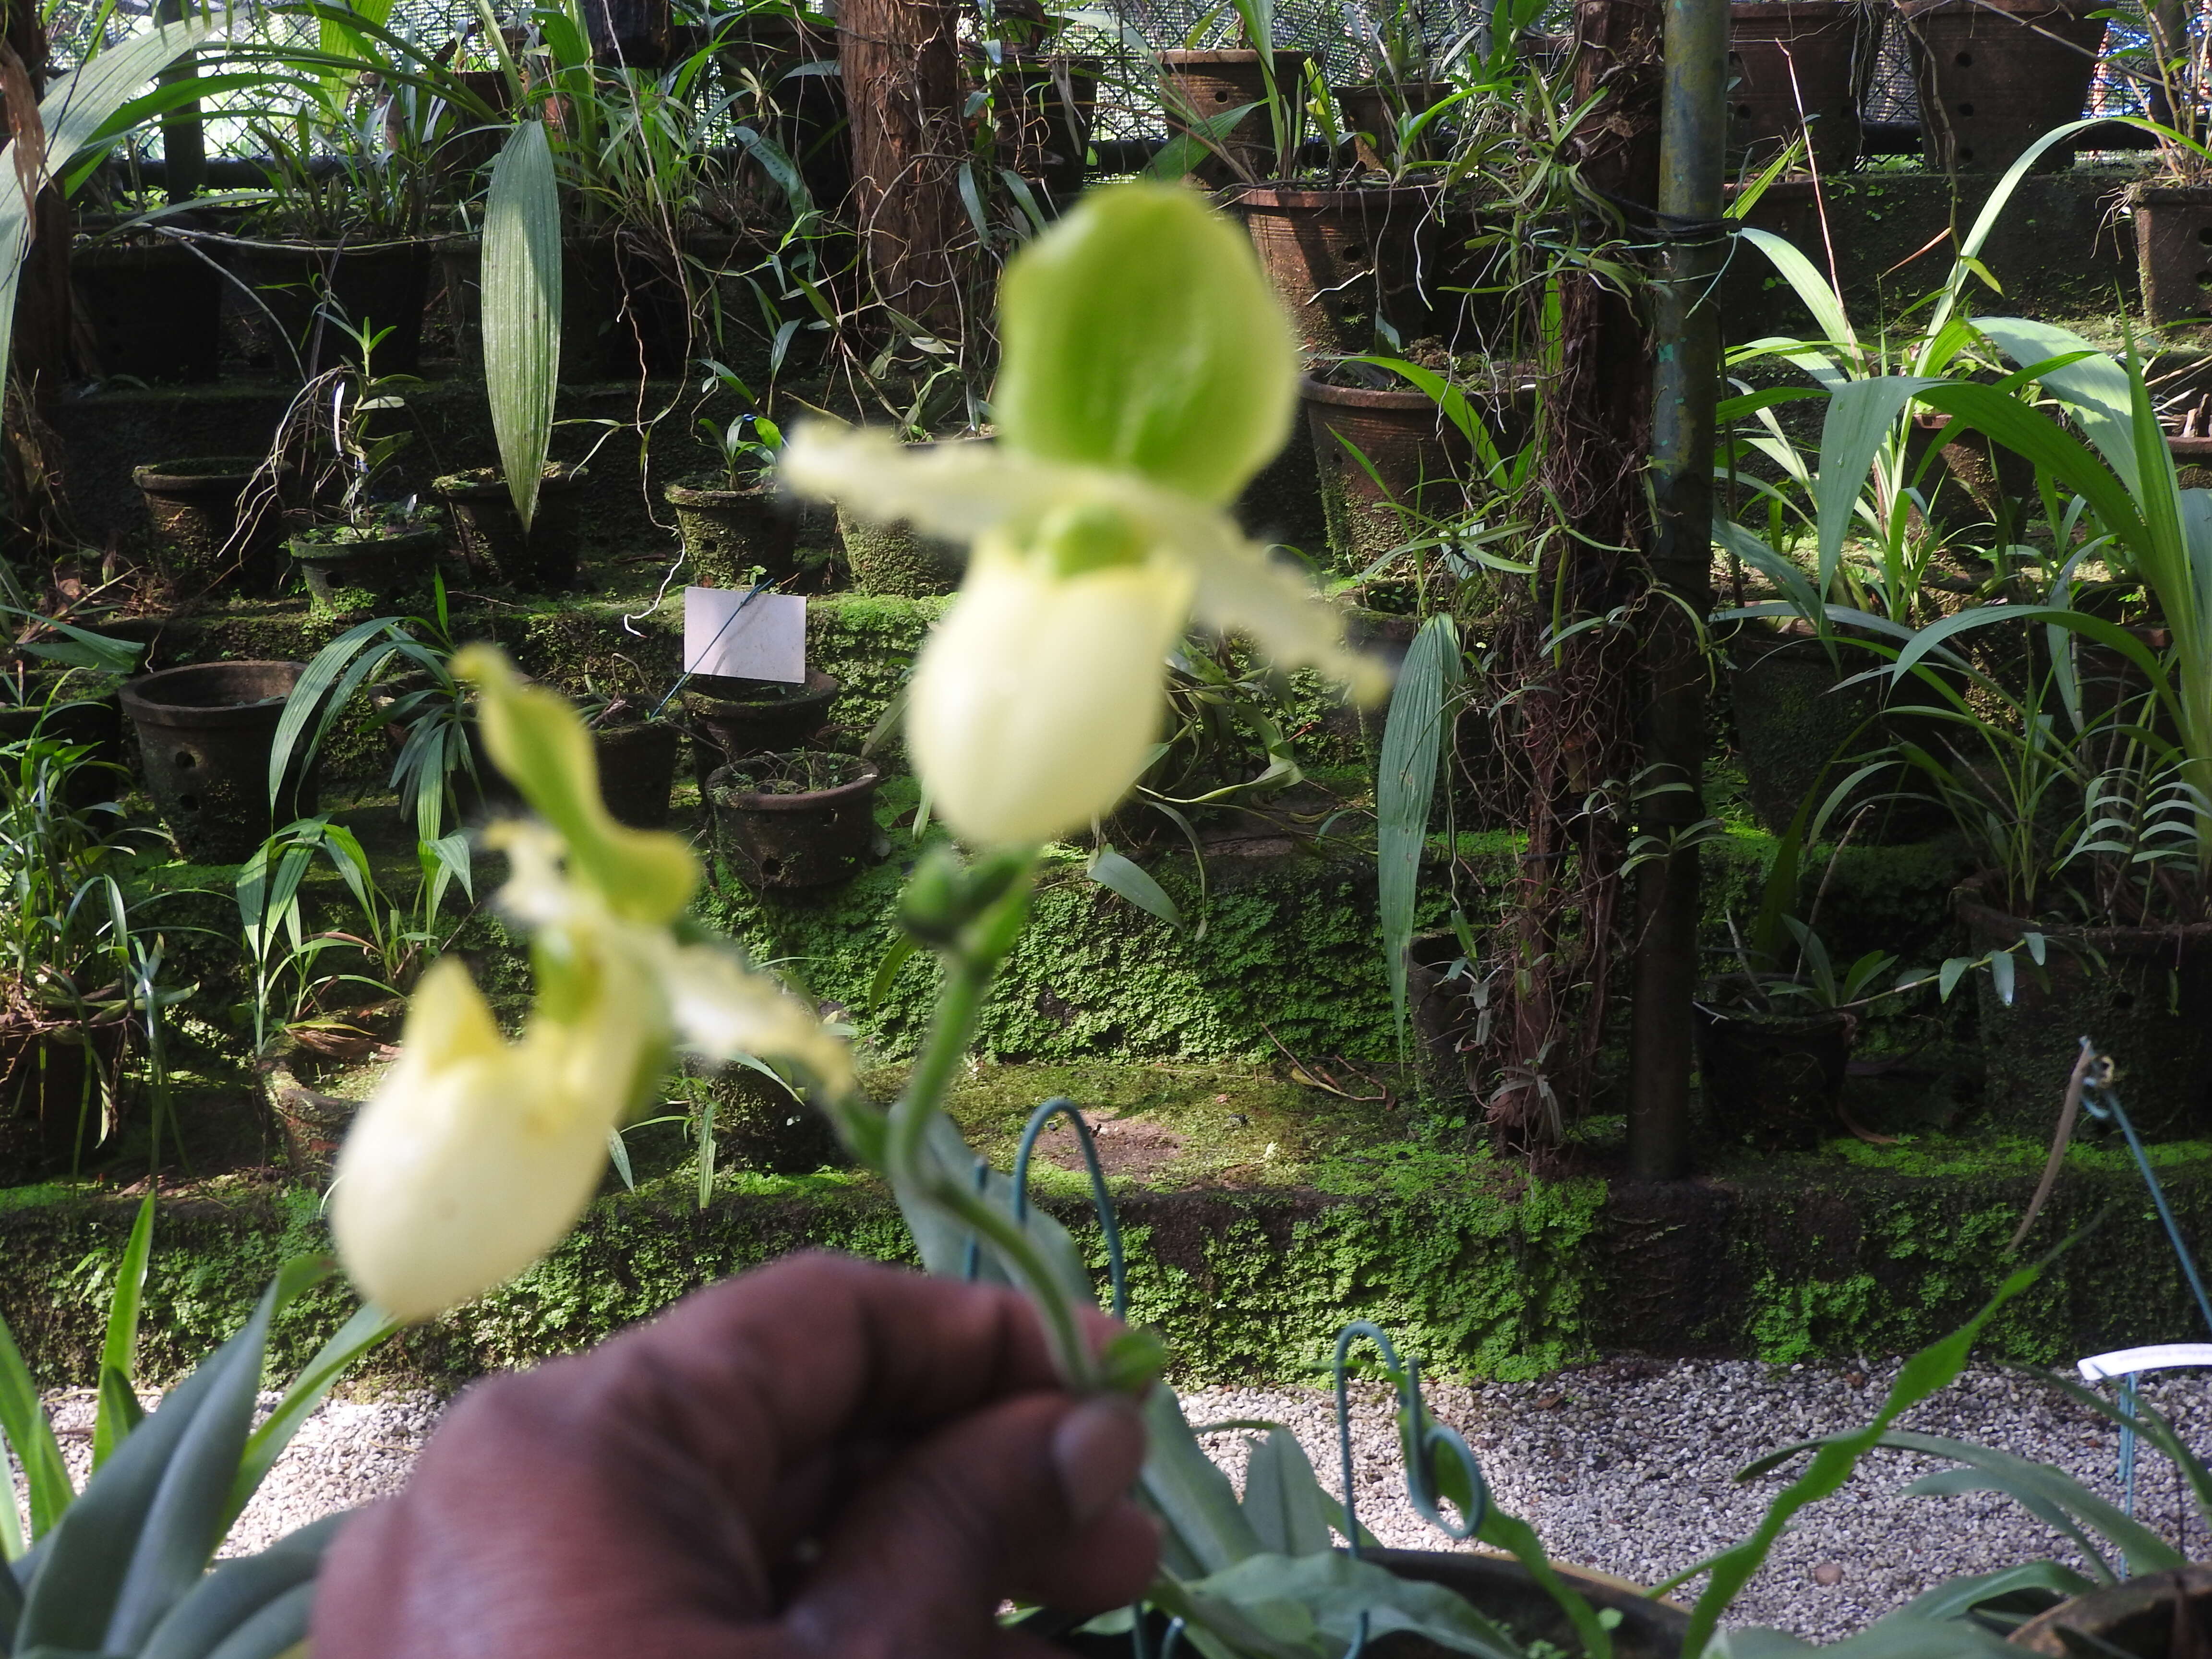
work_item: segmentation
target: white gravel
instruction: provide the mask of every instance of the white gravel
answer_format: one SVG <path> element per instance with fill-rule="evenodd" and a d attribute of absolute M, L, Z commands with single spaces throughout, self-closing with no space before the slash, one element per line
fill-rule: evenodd
<path fill-rule="evenodd" d="M 1618 1359 L 1530 1383 L 1430 1386 L 1431 1408 L 1470 1440 L 1499 1503 L 1532 1522 L 1553 1554 L 1648 1584 L 1673 1575 L 1745 1535 L 1797 1467 L 1740 1486 L 1733 1472 L 1760 1450 L 1863 1423 L 1896 1371 L 1894 1361 L 1861 1371 L 1736 1362 L 1655 1363 Z M 1804 1513 L 1736 1606 L 1731 1624 L 1774 1624 L 1813 1639 L 1837 1639 L 1941 1579 L 2040 1556 L 2072 1559 L 2057 1536 L 1995 1493 L 1908 1498 L 1901 1487 L 1936 1464 L 1904 1453 L 1874 1455 L 1843 1495 Z M 249 1552 L 316 1516 L 395 1490 L 438 1414 L 434 1399 L 413 1397 L 374 1403 L 329 1403 L 305 1426 L 241 1520 L 226 1553 Z M 2029 1378 L 1980 1367 L 1907 1418 L 1901 1426 L 1982 1443 L 2057 1465 L 2114 1498 L 2116 1438 L 2107 1425 Z M 1389 1412 L 1381 1390 L 1367 1388 L 1356 1401 L 1354 1453 L 1360 1519 L 1389 1545 L 1448 1547 L 1417 1519 L 1406 1498 Z M 1329 1395 L 1319 1390 L 1208 1389 L 1183 1396 L 1193 1423 L 1257 1417 L 1283 1422 L 1297 1432 L 1331 1492 L 1338 1490 L 1336 1443 Z M 2201 1557 L 2212 1553 L 2200 1522 L 2182 1528 L 2183 1496 L 2172 1468 L 2148 1453 L 2138 1468 L 2139 1516 Z M 2212 1381 L 2186 1376 L 2147 1386 L 2146 1393 L 2197 1444 L 2212 1425 Z M 89 1456 L 90 1395 L 75 1392 L 54 1398 L 65 1448 L 80 1475 Z M 1240 1469 L 1240 1436 L 1225 1432 L 1211 1442 L 1217 1457 Z"/>

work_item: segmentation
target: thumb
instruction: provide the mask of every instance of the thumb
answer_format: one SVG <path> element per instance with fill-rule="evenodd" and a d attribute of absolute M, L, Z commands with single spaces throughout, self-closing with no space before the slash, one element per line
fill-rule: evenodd
<path fill-rule="evenodd" d="M 901 1659 L 968 1659 L 992 1644 L 999 1606 L 1012 1595 L 1090 1613 L 1133 1600 L 1150 1581 L 1157 1563 L 1157 1529 L 1127 1495 L 1145 1456 L 1145 1429 L 1135 1405 L 1124 1396 L 1037 1393 L 1010 1400 L 960 1419 L 915 1445 L 852 1497 L 785 1615 L 787 1629 L 805 1648 L 841 1656 L 898 1655 Z"/>

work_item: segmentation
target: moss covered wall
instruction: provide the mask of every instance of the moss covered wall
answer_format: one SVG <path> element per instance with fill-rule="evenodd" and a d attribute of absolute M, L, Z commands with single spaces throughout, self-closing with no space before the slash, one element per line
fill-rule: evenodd
<path fill-rule="evenodd" d="M 1537 1178 L 1480 1159 L 1415 1153 L 1336 1190 L 1124 1191 L 1119 1206 L 1132 1244 L 1133 1310 L 1169 1336 L 1184 1378 L 1290 1378 L 1313 1373 L 1344 1320 L 1375 1318 L 1444 1372 L 1525 1377 L 1607 1351 L 1845 1359 L 1909 1351 L 1960 1323 L 2016 1263 L 2004 1249 L 2034 1182 L 2035 1149 L 2019 1143 L 1938 1162 L 1911 1151 L 1843 1148 L 1670 1187 Z M 398 1382 L 442 1383 L 586 1345 L 718 1276 L 803 1247 L 908 1260 L 904 1231 L 886 1197 L 866 1179 L 726 1176 L 708 1209 L 696 1209 L 683 1176 L 602 1200 L 561 1249 L 508 1287 L 398 1341 L 374 1368 Z M 1994 1322 L 1984 1352 L 2039 1364 L 2189 1332 L 2196 1315 L 2124 1154 L 2078 1148 L 2033 1248 L 2096 1223 L 2039 1284 Z M 144 1338 L 153 1374 L 173 1376 L 234 1326 L 279 1260 L 324 1244 L 312 1194 L 279 1191 L 167 1205 L 156 1234 Z M 131 1201 L 26 1188 L 0 1201 L 0 1306 L 42 1378 L 90 1382 L 105 1297 L 132 1215 Z M 2201 1239 L 2212 1226 L 2212 1146 L 2162 1147 L 2158 1153 L 2185 1233 Z M 296 1364 L 348 1311 L 343 1291 L 325 1287 L 279 1333 L 278 1362 Z M 1080 1233 L 1103 1271 L 1095 1229 Z"/>

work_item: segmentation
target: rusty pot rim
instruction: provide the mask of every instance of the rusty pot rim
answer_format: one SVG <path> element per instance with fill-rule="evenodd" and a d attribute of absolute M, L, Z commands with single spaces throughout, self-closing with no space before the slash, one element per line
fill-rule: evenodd
<path fill-rule="evenodd" d="M 2029 19 L 2062 13 L 2071 21 L 2090 21 L 2097 13 L 2109 9 L 2109 0 L 1913 0 L 1899 7 L 1907 21 L 1916 21 L 1938 12 L 1947 12 L 1958 16 L 1987 11 L 1999 13 L 2011 18 Z"/>
<path fill-rule="evenodd" d="M 843 683 L 819 668 L 808 667 L 805 678 L 783 696 L 756 698 L 726 697 L 698 688 L 702 680 L 720 684 L 733 684 L 725 677 L 692 674 L 684 690 L 684 698 L 711 706 L 698 712 L 712 714 L 717 710 L 728 708 L 781 713 L 810 708 L 841 695 Z"/>
<path fill-rule="evenodd" d="M 715 769 L 707 778 L 703 790 L 713 809 L 753 812 L 784 813 L 814 811 L 872 793 L 883 781 L 882 768 L 872 760 L 857 757 L 863 769 L 860 776 L 828 789 L 793 793 L 757 793 L 732 788 L 717 781 L 740 766 L 757 763 L 766 757 L 750 757 L 746 762 L 734 763 Z"/>
<path fill-rule="evenodd" d="M 218 455 L 203 458 L 179 458 L 133 466 L 131 481 L 143 492 L 162 495 L 210 493 L 240 489 L 264 466 L 265 456 Z"/>
<path fill-rule="evenodd" d="M 2212 458 L 2212 434 L 2191 437 L 2168 435 L 2166 441 L 2170 453 L 2177 459 L 2200 460 Z"/>
<path fill-rule="evenodd" d="M 1332 386 L 1311 375 L 1301 376 L 1299 392 L 1302 401 L 1368 410 L 1406 411 L 1422 410 L 1441 412 L 1435 402 L 1425 392 L 1415 389 L 1346 387 Z"/>
<path fill-rule="evenodd" d="M 431 491 L 444 500 L 466 501 L 507 498 L 508 493 L 502 472 L 496 465 L 464 469 L 434 479 Z M 578 487 L 587 475 L 582 467 L 566 462 L 547 462 L 541 471 L 540 494 L 562 494 Z"/>
<path fill-rule="evenodd" d="M 2014 915 L 1984 896 L 1988 889 L 2002 879 L 2000 871 L 1980 871 L 1952 890 L 1954 912 L 1972 929 L 1978 921 L 1997 933 L 2010 929 L 2016 937 L 2032 931 L 2069 945 L 2081 945 L 2106 955 L 2146 956 L 2170 950 L 2177 941 L 2193 949 L 2212 945 L 2212 921 L 2167 924 L 2154 927 L 2094 926 L 2067 924 L 2044 926 Z"/>
<path fill-rule="evenodd" d="M 1261 58 L 1258 50 L 1249 48 L 1172 49 L 1158 53 L 1163 67 L 1178 69 L 1257 65 Z M 1310 63 L 1312 54 L 1300 49 L 1276 48 L 1272 54 L 1279 65 L 1285 59 Z"/>
<path fill-rule="evenodd" d="M 773 501 L 777 492 L 775 484 L 763 482 L 734 489 L 720 484 L 701 484 L 674 482 L 663 485 L 663 499 L 675 507 L 723 507 L 742 502 Z"/>
<path fill-rule="evenodd" d="M 1426 212 L 1443 201 L 1442 185 L 1380 183 L 1324 190 L 1269 183 L 1228 185 L 1216 193 L 1217 204 L 1224 207 L 1293 211 L 1364 210 L 1380 204 L 1386 211 L 1401 205 Z"/>

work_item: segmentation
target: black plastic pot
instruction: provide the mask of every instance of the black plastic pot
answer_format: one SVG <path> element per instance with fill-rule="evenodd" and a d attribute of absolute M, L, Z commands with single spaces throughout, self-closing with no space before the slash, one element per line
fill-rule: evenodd
<path fill-rule="evenodd" d="M 620 822 L 635 829 L 659 829 L 666 823 L 682 737 L 677 727 L 665 722 L 648 720 L 632 724 L 594 728 L 592 732 L 602 796 L 610 812 Z"/>
<path fill-rule="evenodd" d="M 318 609 L 342 612 L 380 606 L 407 594 L 427 589 L 444 542 L 444 532 L 434 526 L 340 543 L 293 538 L 289 549 Z"/>
<path fill-rule="evenodd" d="M 2146 1574 L 2100 1588 L 2066 1601 L 2019 1626 L 2008 1639 L 2013 1644 L 2053 1659 L 2076 1659 L 2082 1654 L 2136 1656 L 2138 1659 L 2176 1659 L 2195 1648 L 2212 1616 L 2212 1565 L 2191 1565 L 2177 1569 Z"/>
<path fill-rule="evenodd" d="M 1516 1559 L 1486 1553 L 1370 1549 L 1362 1556 L 1402 1578 L 1444 1585 L 1512 1632 L 1527 1646 L 1578 1652 L 1579 1638 L 1557 1603 Z M 1636 1587 L 1607 1575 L 1555 1562 L 1553 1569 L 1598 1611 L 1619 1615 L 1611 1635 L 1617 1659 L 1679 1659 L 1690 1615 L 1678 1605 L 1649 1597 Z M 1090 1659 L 1126 1659 L 1131 1650 L 1128 1635 L 1094 1636 L 1073 1633 L 1079 1620 L 1047 1610 L 1023 1621 L 1019 1628 L 1053 1641 L 1062 1650 Z M 1443 1651 L 1410 1638 L 1393 1636 L 1376 1644 L 1377 1650 L 1407 1656 Z"/>
<path fill-rule="evenodd" d="M 732 590 L 748 586 L 750 572 L 758 567 L 773 583 L 796 574 L 796 521 L 767 484 L 739 489 L 671 483 L 663 495 L 674 513 L 694 585 Z"/>
<path fill-rule="evenodd" d="M 477 468 L 436 478 L 432 489 L 451 515 L 459 550 L 478 580 L 502 583 L 526 592 L 558 592 L 575 586 L 578 562 L 577 508 L 581 475 L 562 463 L 549 465 L 542 477 L 531 527 L 526 534 L 507 484 L 496 468 Z"/>
<path fill-rule="evenodd" d="M 1993 1127 L 2046 1142 L 2052 1131 L 2081 1036 L 2087 1035 L 2119 1065 L 2118 1092 L 2145 1139 L 2185 1139 L 2212 1130 L 2212 922 L 2159 927 L 2047 926 L 2008 914 L 2002 880 L 1986 873 L 1959 888 L 1954 900 L 1972 952 L 2010 949 L 2016 963 L 2013 1001 L 2006 1005 L 1986 972 L 1976 976 L 1987 1106 Z M 2045 964 L 2036 969 L 2020 941 L 2033 928 L 2046 939 Z"/>
<path fill-rule="evenodd" d="M 1767 1151 L 1812 1150 L 1843 1127 L 1837 1110 L 1858 1022 L 1850 1012 L 1811 1007 L 1771 1012 L 1729 998 L 1726 984 L 1693 1005 L 1700 1073 L 1709 1126 L 1719 1138 Z"/>
<path fill-rule="evenodd" d="M 784 763 L 822 757 L 795 753 L 756 757 L 748 762 L 719 769 L 708 779 L 705 792 L 713 811 L 717 844 L 737 878 L 756 890 L 805 889 L 834 884 L 856 874 L 871 856 L 877 833 L 872 802 L 882 776 L 873 763 L 856 759 L 852 780 L 829 788 L 781 793 L 757 787 Z"/>
<path fill-rule="evenodd" d="M 100 376 L 127 375 L 155 382 L 204 382 L 216 379 L 219 372 L 222 275 L 219 268 L 182 244 L 167 242 L 145 247 L 101 243 L 72 249 L 69 272 L 76 312 L 88 324 L 92 358 L 87 368 Z"/>
<path fill-rule="evenodd" d="M 694 735 L 702 777 L 726 763 L 760 754 L 789 751 L 804 747 L 821 731 L 842 687 L 839 681 L 820 670 L 809 670 L 804 683 L 788 684 L 694 675 L 684 699 L 684 712 Z"/>
<path fill-rule="evenodd" d="M 238 863 L 250 856 L 277 826 L 314 811 L 318 788 L 313 769 L 287 781 L 272 814 L 269 787 L 270 757 L 285 702 L 306 665 L 286 660 L 213 663 L 168 669 L 130 681 L 120 690 L 121 706 L 137 732 L 148 791 L 184 856 L 202 863 Z"/>
<path fill-rule="evenodd" d="M 358 356 L 347 336 L 317 317 L 325 295 L 352 326 L 386 334 L 374 347 L 372 366 L 377 373 L 411 374 L 418 370 L 434 245 L 424 239 L 395 242 L 329 246 L 237 240 L 221 243 L 221 256 L 234 275 L 258 297 L 241 308 L 252 356 L 280 373 L 290 373 L 295 357 L 309 374 Z"/>
<path fill-rule="evenodd" d="M 155 462 L 134 467 L 131 477 L 143 495 L 158 560 L 168 581 L 195 597 L 235 574 L 247 588 L 264 590 L 275 585 L 281 525 L 281 502 L 265 477 L 255 483 L 263 462 L 259 457 L 225 456 Z"/>

